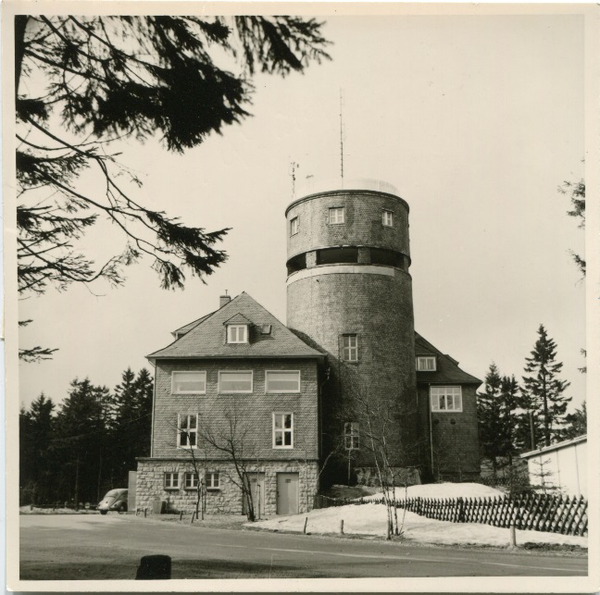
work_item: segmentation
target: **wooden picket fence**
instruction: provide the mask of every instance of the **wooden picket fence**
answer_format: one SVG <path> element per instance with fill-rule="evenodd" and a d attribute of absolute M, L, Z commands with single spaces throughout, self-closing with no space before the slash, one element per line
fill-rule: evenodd
<path fill-rule="evenodd" d="M 433 519 L 461 523 L 477 523 L 509 528 L 512 524 L 519 529 L 532 530 L 582 536 L 587 535 L 588 530 L 587 501 L 583 496 L 573 497 L 549 494 L 532 494 L 510 496 L 434 499 L 417 497 L 396 501 L 396 507 Z M 384 503 L 384 498 L 351 500 L 326 498 L 321 496 L 315 502 L 315 507 L 320 508 L 350 504 Z"/>

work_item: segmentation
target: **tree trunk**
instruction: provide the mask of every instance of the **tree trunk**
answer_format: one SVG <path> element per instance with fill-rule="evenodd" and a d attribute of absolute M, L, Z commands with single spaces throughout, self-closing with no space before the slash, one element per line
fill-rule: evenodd
<path fill-rule="evenodd" d="M 27 24 L 29 17 L 26 15 L 16 15 L 15 20 L 15 94 L 17 97 L 19 85 L 25 48 L 25 33 Z"/>

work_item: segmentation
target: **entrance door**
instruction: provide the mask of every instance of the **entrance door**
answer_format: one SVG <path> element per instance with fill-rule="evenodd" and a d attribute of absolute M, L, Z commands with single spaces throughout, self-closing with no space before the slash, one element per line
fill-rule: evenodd
<path fill-rule="evenodd" d="M 247 473 L 247 479 L 250 484 L 250 490 L 251 490 L 253 506 L 256 518 L 260 518 L 264 517 L 265 511 L 265 473 Z M 243 509 L 244 514 L 246 514 L 248 508 L 246 498 L 244 498 Z"/>
<path fill-rule="evenodd" d="M 299 473 L 277 473 L 277 514 L 282 515 L 290 515 L 299 513 Z"/>

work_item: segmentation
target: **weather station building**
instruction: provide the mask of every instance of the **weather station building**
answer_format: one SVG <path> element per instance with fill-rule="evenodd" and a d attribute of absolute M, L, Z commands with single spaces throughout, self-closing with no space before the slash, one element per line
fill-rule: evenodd
<path fill-rule="evenodd" d="M 371 180 L 345 181 L 306 188 L 286 209 L 287 239 L 287 327 L 281 323 L 245 292 L 232 299 L 224 295 L 218 309 L 174 331 L 174 343 L 148 356 L 156 368 L 151 457 L 139 459 L 136 492 L 137 508 L 151 508 L 154 501 L 166 502 L 172 510 L 192 510 L 199 482 L 205 487 L 207 513 L 241 513 L 244 509 L 243 493 L 231 453 L 215 448 L 216 436 L 238 440 L 236 457 L 242 457 L 260 517 L 309 511 L 320 487 L 336 482 L 378 483 L 371 440 L 385 427 L 389 460 L 399 481 L 411 483 L 441 479 L 470 480 L 480 476 L 475 391 L 482 382 L 460 369 L 456 360 L 441 352 L 415 332 L 414 324 L 409 233 L 409 205 L 390 184 Z M 207 433 L 212 444 L 202 443 Z M 201 477 L 195 477 L 194 469 L 201 469 Z"/>

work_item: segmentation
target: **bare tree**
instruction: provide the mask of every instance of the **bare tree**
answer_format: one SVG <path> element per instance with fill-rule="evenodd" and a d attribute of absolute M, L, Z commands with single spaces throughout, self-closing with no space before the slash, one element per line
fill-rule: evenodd
<path fill-rule="evenodd" d="M 222 456 L 233 465 L 234 473 L 229 475 L 230 480 L 241 490 L 246 507 L 246 513 L 248 520 L 252 522 L 256 520 L 256 510 L 249 475 L 255 470 L 253 462 L 256 458 L 257 450 L 254 435 L 255 431 L 248 422 L 249 418 L 247 414 L 240 405 L 235 402 L 226 408 L 222 418 L 200 419 L 198 425 L 199 440 L 205 447 Z"/>

